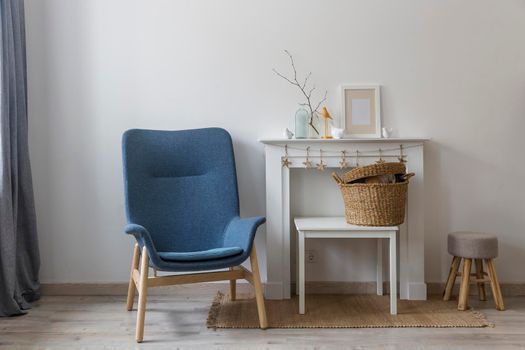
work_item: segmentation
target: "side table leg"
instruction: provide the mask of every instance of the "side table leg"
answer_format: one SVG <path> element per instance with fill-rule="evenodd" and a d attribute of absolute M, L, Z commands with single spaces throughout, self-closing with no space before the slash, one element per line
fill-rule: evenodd
<path fill-rule="evenodd" d="M 299 250 L 300 252 L 299 243 L 299 231 L 297 231 L 296 244 L 296 253 L 295 251 L 296 259 L 295 258 L 296 266 L 295 285 L 295 293 L 298 297 L 299 295 L 299 270 L 300 272 L 299 263 Z"/>
<path fill-rule="evenodd" d="M 397 233 L 395 230 L 390 236 L 390 296 L 390 310 L 392 315 L 397 315 L 397 248 L 396 237 Z"/>
<path fill-rule="evenodd" d="M 305 241 L 304 232 L 300 231 L 298 233 L 298 250 L 297 254 L 299 255 L 299 274 L 298 278 L 299 290 L 299 314 L 305 314 Z"/>
<path fill-rule="evenodd" d="M 383 255 L 382 251 L 383 239 L 379 238 L 377 240 L 377 262 L 376 277 L 377 291 L 377 295 L 383 295 Z"/>

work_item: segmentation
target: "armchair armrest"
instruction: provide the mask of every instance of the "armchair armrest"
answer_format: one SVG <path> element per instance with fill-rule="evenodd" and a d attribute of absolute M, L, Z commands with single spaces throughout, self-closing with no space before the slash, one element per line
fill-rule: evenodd
<path fill-rule="evenodd" d="M 265 217 L 254 217 L 246 218 L 234 217 L 230 222 L 226 228 L 224 234 L 224 246 L 237 246 L 241 248 L 248 253 L 251 251 L 252 244 L 258 227 L 266 221 Z"/>
<path fill-rule="evenodd" d="M 160 258 L 158 255 L 152 239 L 150 234 L 145 227 L 137 224 L 127 224 L 124 230 L 126 234 L 129 234 L 134 236 L 137 242 L 141 248 L 145 246 L 148 252 L 150 259 L 154 262 L 158 261 Z"/>

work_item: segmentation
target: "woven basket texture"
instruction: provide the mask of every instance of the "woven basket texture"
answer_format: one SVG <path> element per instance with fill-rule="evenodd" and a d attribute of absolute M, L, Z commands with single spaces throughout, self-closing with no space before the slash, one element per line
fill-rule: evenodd
<path fill-rule="evenodd" d="M 366 226 L 396 226 L 402 224 L 405 218 L 405 210 L 409 177 L 413 176 L 413 174 L 406 174 L 406 166 L 402 163 L 376 163 L 376 164 L 355 168 L 345 174 L 343 181 L 334 172 L 333 176 L 339 186 L 342 195 L 345 208 L 345 213 L 346 221 L 350 224 Z M 351 183 L 353 181 L 386 174 L 404 175 L 405 181 L 394 183 Z"/>
<path fill-rule="evenodd" d="M 408 183 L 408 181 L 391 184 L 340 184 L 340 188 L 345 206 L 345 216 L 348 223 L 356 225 L 371 226 L 396 226 L 404 223 L 405 213 L 405 206 Z"/>
<path fill-rule="evenodd" d="M 380 175 L 387 175 L 406 174 L 406 169 L 405 164 L 398 162 L 387 162 L 383 163 L 378 163 L 370 165 L 355 168 L 351 170 L 345 174 L 343 179 L 344 183 L 349 183 L 357 180 Z"/>

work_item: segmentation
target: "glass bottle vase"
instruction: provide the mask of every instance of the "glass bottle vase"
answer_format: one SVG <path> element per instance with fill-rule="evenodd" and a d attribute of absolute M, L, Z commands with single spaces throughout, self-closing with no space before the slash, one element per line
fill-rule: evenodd
<path fill-rule="evenodd" d="M 309 121 L 310 115 L 308 111 L 304 108 L 303 107 L 299 107 L 295 114 L 295 138 L 300 139 L 304 139 L 309 137 Z"/>

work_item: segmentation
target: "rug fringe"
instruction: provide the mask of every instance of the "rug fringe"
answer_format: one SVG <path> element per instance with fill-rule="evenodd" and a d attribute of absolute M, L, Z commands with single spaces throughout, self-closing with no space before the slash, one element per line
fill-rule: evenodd
<path fill-rule="evenodd" d="M 219 291 L 216 296 L 215 296 L 209 311 L 207 320 L 206 325 L 207 323 L 207 328 L 213 328 L 215 331 L 217 328 L 217 318 L 220 311 L 220 305 L 222 300 L 224 296 L 224 294 Z"/>
<path fill-rule="evenodd" d="M 474 317 L 486 323 L 485 327 L 494 328 L 495 328 L 495 324 L 487 319 L 486 315 L 481 312 L 478 311 L 471 308 L 471 310 L 470 310 Z"/>

